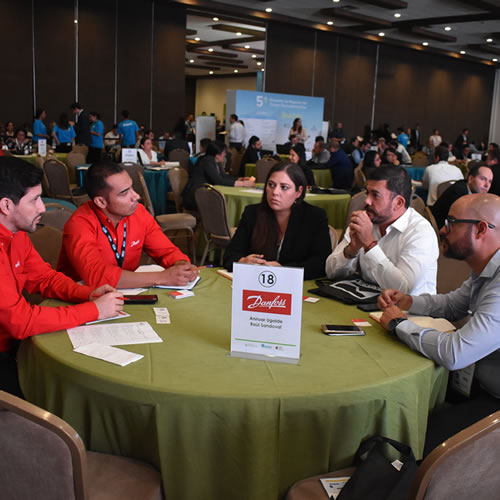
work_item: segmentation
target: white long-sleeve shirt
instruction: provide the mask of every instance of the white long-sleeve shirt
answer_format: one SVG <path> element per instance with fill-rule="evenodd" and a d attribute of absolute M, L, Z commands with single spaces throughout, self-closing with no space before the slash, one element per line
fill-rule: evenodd
<path fill-rule="evenodd" d="M 378 244 L 366 253 L 362 248 L 354 259 L 347 259 L 344 255 L 344 249 L 350 242 L 350 230 L 346 231 L 345 237 L 328 258 L 326 264 L 326 273 L 329 278 L 343 278 L 359 271 L 362 277 L 366 281 L 378 284 L 382 288 L 394 288 L 413 295 L 419 295 L 423 293 L 436 293 L 437 261 L 439 254 L 438 241 L 434 230 L 428 221 L 412 208 L 408 208 L 405 213 L 386 229 L 386 233 L 382 238 L 378 225 L 373 226 L 372 235 Z"/>
<path fill-rule="evenodd" d="M 459 168 L 445 161 L 441 161 L 437 163 L 426 167 L 422 182 L 422 186 L 428 190 L 427 205 L 432 206 L 436 201 L 438 197 L 437 192 L 438 187 L 441 183 L 452 180 L 461 180 L 464 178 L 462 172 Z"/>
<path fill-rule="evenodd" d="M 242 124 L 237 121 L 231 125 L 231 127 L 229 133 L 229 142 L 238 143 L 244 143 L 245 135 L 245 130 Z"/>

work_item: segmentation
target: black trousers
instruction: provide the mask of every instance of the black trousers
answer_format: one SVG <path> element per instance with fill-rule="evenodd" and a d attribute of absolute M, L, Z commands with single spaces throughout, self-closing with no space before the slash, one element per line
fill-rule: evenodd
<path fill-rule="evenodd" d="M 19 397 L 24 398 L 24 397 L 19 384 L 16 355 L 17 351 L 17 344 L 15 349 L 8 352 L 4 352 L 0 353 L 0 389 L 4 391 Z"/>

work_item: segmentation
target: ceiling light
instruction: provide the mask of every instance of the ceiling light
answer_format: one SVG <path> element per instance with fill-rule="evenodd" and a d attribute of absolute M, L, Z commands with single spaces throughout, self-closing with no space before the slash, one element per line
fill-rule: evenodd
<path fill-rule="evenodd" d="M 214 49 L 213 48 L 209 48 L 208 50 L 209 52 L 213 52 Z"/>
<path fill-rule="evenodd" d="M 218 20 L 219 22 L 219 18 L 217 17 L 213 17 L 213 21 L 217 22 Z"/>
<path fill-rule="evenodd" d="M 422 44 L 423 46 L 427 46 L 430 44 L 427 42 L 423 42 Z"/>
<path fill-rule="evenodd" d="M 269 13 L 273 12 L 272 11 L 272 8 L 266 8 L 265 11 Z"/>
<path fill-rule="evenodd" d="M 497 58 L 493 58 L 492 61 L 494 62 L 498 62 L 498 59 Z"/>
<path fill-rule="evenodd" d="M 241 32 L 237 32 L 236 35 L 237 36 L 242 36 L 242 33 Z"/>
<path fill-rule="evenodd" d="M 76 19 L 74 19 L 74 23 L 77 24 L 78 22 L 78 20 Z"/>
<path fill-rule="evenodd" d="M 194 63 L 195 62 L 194 59 L 190 59 L 189 62 L 190 63 Z"/>
<path fill-rule="evenodd" d="M 466 51 L 462 50 L 461 49 L 460 54 L 465 55 L 466 53 Z"/>
<path fill-rule="evenodd" d="M 244 48 L 246 49 L 250 49 L 250 46 L 249 45 L 245 45 Z"/>
<path fill-rule="evenodd" d="M 385 36 L 385 33 L 384 32 L 380 32 L 379 31 L 378 36 L 383 37 Z"/>
<path fill-rule="evenodd" d="M 261 72 L 264 72 L 264 68 L 263 69 L 262 67 Z"/>
<path fill-rule="evenodd" d="M 214 71 L 210 70 L 209 73 L 211 75 L 215 74 L 214 73 Z"/>
<path fill-rule="evenodd" d="M 340 0 L 333 0 L 334 3 L 336 3 L 340 2 Z"/>
<path fill-rule="evenodd" d="M 198 42 L 199 40 L 200 42 L 200 37 L 195 37 L 194 40 Z"/>
<path fill-rule="evenodd" d="M 332 26 L 334 24 L 333 21 L 329 21 L 328 20 L 327 25 Z"/>
<path fill-rule="evenodd" d="M 254 54 L 250 57 L 255 58 L 258 56 Z"/>
<path fill-rule="evenodd" d="M 452 28 L 450 26 L 446 26 L 444 29 L 446 31 L 451 31 Z"/>
<path fill-rule="evenodd" d="M 236 69 L 235 68 L 234 73 L 238 73 L 238 70 Z"/>
<path fill-rule="evenodd" d="M 486 42 L 489 43 L 493 42 L 493 39 L 492 38 L 488 38 L 487 37 Z"/>
<path fill-rule="evenodd" d="M 257 62 L 257 65 L 260 66 L 262 65 L 262 62 Z"/>
<path fill-rule="evenodd" d="M 396 13 L 395 12 L 394 17 L 399 18 L 401 17 L 401 14 L 400 13 Z"/>

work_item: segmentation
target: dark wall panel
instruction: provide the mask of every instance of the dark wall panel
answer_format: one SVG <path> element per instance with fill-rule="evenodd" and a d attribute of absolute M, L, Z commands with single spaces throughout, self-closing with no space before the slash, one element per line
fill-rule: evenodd
<path fill-rule="evenodd" d="M 314 65 L 315 69 L 314 82 L 314 96 L 325 98 L 324 113 L 324 119 L 332 121 L 334 114 L 334 104 L 337 86 L 336 80 L 338 55 L 339 37 L 331 33 L 318 32 L 316 42 L 316 55 Z"/>
<path fill-rule="evenodd" d="M 0 81 L 0 122 L 5 122 L 11 120 L 18 126 L 33 116 L 32 84 L 31 11 L 31 1 L 25 0 L 20 0 L 15 2 L 0 2 L 0 45 L 3 49 L 4 60 Z M 20 24 L 19 20 L 26 20 Z"/>
<path fill-rule="evenodd" d="M 118 5 L 118 47 L 117 76 L 118 116 L 126 108 L 130 113 L 130 118 L 149 128 L 149 121 L 151 70 L 151 36 L 152 24 L 151 1 L 145 0 L 139 4 L 132 0 L 119 0 Z M 116 119 L 120 122 L 120 116 Z"/>
<path fill-rule="evenodd" d="M 75 98 L 75 58 L 74 15 L 74 3 L 66 0 L 51 0 L 49 9 L 43 0 L 35 0 L 35 43 L 36 65 L 36 92 L 37 106 L 47 109 L 47 124 L 56 119 L 62 111 L 70 112 L 69 107 Z M 18 22 L 18 26 L 25 23 Z"/>
<path fill-rule="evenodd" d="M 114 116 L 114 82 L 115 16 L 115 0 L 79 0 L 79 102 L 89 111 L 93 110 L 99 113 L 107 131 L 112 127 Z"/>
<path fill-rule="evenodd" d="M 186 116 L 191 113 L 195 113 L 196 91 L 196 83 L 197 79 L 190 77 L 186 77 L 185 84 L 185 105 L 184 107 Z"/>
<path fill-rule="evenodd" d="M 155 38 L 153 56 L 154 75 L 153 80 L 153 128 L 159 133 L 173 128 L 177 120 L 185 114 L 185 54 L 184 50 L 185 40 L 186 12 L 185 6 L 155 2 Z M 187 112 L 194 112 L 194 104 L 191 109 Z"/>

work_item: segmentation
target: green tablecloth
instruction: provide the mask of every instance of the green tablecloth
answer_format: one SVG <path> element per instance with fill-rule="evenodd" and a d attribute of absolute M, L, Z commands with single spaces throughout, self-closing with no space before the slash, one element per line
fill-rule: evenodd
<path fill-rule="evenodd" d="M 315 177 L 316 182 L 319 187 L 327 188 L 331 186 L 331 173 L 329 169 L 312 169 L 313 173 Z M 256 177 L 256 164 L 245 164 L 245 176 L 250 177 Z"/>
<path fill-rule="evenodd" d="M 148 320 L 162 338 L 164 343 L 126 346 L 127 350 L 145 355 L 143 359 L 126 367 L 120 367 L 75 353 L 65 332 L 41 335 L 22 342 L 18 357 L 21 384 L 27 399 L 59 415 L 74 427 L 90 450 L 135 457 L 153 464 L 161 470 L 167 499 L 200 500 L 277 500 L 291 484 L 302 478 L 349 465 L 360 441 L 371 435 L 380 434 L 408 443 L 419 458 L 423 447 L 428 411 L 443 400 L 448 373 L 429 360 L 411 351 L 376 325 L 367 328 L 365 337 L 327 337 L 320 332 L 320 324 L 325 322 L 348 323 L 354 318 L 368 318 L 366 313 L 323 298 L 317 304 L 303 303 L 302 355 L 298 366 L 226 357 L 230 344 L 231 282 L 217 275 L 213 269 L 204 269 L 200 282 L 194 290 L 196 297 L 180 300 L 169 299 L 165 290 L 155 290 L 160 299 L 157 305 L 169 307 L 172 325 L 155 325 L 152 306 L 128 306 L 124 309 L 133 315 L 124 321 Z M 306 282 L 305 291 L 314 284 Z"/>
<path fill-rule="evenodd" d="M 227 203 L 229 222 L 231 226 L 237 226 L 240 220 L 245 207 L 250 204 L 259 203 L 262 197 L 263 190 L 250 190 L 247 188 L 241 188 L 222 186 L 215 187 L 224 194 Z M 313 205 L 323 208 L 327 213 L 329 222 L 334 228 L 343 229 L 351 196 L 347 194 L 343 195 L 315 194 L 306 194 L 306 201 Z"/>
<path fill-rule="evenodd" d="M 16 156 L 34 165 L 36 165 L 36 159 L 38 156 L 38 154 L 30 154 L 32 155 L 27 155 L 21 156 L 23 155 Z M 66 164 L 67 157 L 67 153 L 54 153 L 57 160 L 58 160 Z"/>

